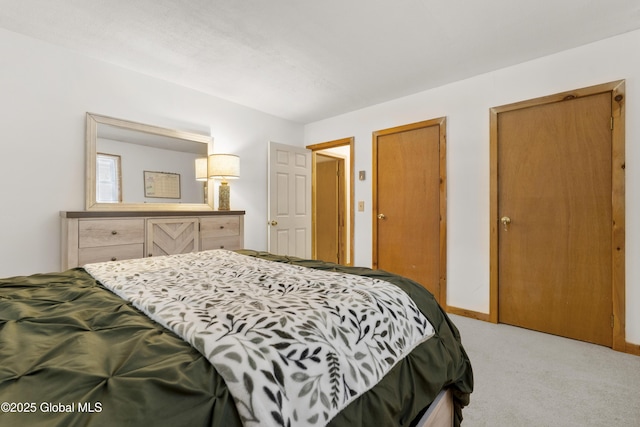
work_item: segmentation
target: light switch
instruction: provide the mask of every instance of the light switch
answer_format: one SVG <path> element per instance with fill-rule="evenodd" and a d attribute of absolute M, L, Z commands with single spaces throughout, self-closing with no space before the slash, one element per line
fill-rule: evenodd
<path fill-rule="evenodd" d="M 363 212 L 364 210 L 364 201 L 358 201 L 358 211 Z"/>
<path fill-rule="evenodd" d="M 366 175 L 366 174 L 364 170 L 360 171 L 359 172 L 359 180 L 363 181 L 364 179 L 365 181 Z"/>

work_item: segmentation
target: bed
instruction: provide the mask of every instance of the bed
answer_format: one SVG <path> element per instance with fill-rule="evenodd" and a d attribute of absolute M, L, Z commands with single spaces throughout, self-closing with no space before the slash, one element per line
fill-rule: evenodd
<path fill-rule="evenodd" d="M 338 265 L 247 250 L 230 252 L 215 250 L 184 256 L 94 264 L 64 272 L 0 279 L 0 425 L 28 426 L 260 426 L 264 425 L 411 426 L 427 424 L 433 412 L 450 412 L 453 424 L 459 426 L 473 386 L 472 368 L 456 328 L 428 291 L 411 280 L 379 270 Z M 387 301 L 380 300 L 377 290 L 408 295 L 413 312 L 403 320 L 415 323 L 421 335 L 411 344 L 408 324 L 399 329 L 385 324 L 396 314 L 375 320 L 377 310 L 387 310 Z M 204 297 L 172 293 L 171 280 L 208 289 L 204 284 L 217 279 L 224 294 L 213 303 Z M 314 288 L 321 294 L 304 294 L 312 307 L 278 304 L 296 293 L 288 281 L 311 283 L 309 277 L 321 277 L 320 283 L 300 289 Z M 328 353 L 314 326 L 325 322 L 349 360 L 339 361 Z M 277 296 L 268 301 L 258 291 L 243 291 L 244 269 Z M 190 298 L 201 306 L 192 314 L 186 313 L 182 306 Z M 208 314 L 212 306 L 229 307 L 214 319 Z M 341 309 L 333 303 L 336 296 L 355 305 Z M 205 330 L 195 331 L 189 316 L 204 324 Z M 355 337 L 342 334 L 348 325 L 354 326 Z M 325 365 L 337 370 L 329 375 L 317 370 Z M 161 271 L 164 276 L 146 276 L 144 271 Z M 354 286 L 342 287 L 342 280 L 354 280 Z M 297 323 L 295 332 L 284 327 L 286 323 Z M 319 387 L 328 377 L 330 389 Z M 331 314 L 318 314 L 324 306 Z M 358 305 L 370 301 L 373 308 Z M 233 348 L 231 342 L 240 344 L 242 349 Z M 258 331 L 257 324 L 270 327 Z M 169 313 L 164 320 L 156 316 Z"/>

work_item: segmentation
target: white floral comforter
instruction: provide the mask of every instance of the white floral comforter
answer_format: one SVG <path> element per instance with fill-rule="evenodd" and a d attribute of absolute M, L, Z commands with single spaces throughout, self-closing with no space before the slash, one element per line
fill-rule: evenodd
<path fill-rule="evenodd" d="M 434 329 L 409 297 L 396 286 L 379 280 L 339 273 L 321 271 L 260 259 L 222 250 L 214 250 L 188 254 L 91 264 L 84 267 L 94 278 L 161 324 L 178 334 L 207 357 L 225 381 L 236 403 L 239 414 L 246 426 L 323 426 L 344 407 L 375 384 L 402 358 L 416 346 L 433 335 Z"/>

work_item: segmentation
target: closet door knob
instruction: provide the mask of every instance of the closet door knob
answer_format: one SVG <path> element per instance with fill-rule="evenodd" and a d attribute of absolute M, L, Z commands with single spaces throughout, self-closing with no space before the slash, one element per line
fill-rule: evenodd
<path fill-rule="evenodd" d="M 506 216 L 503 216 L 500 220 L 503 226 L 505 231 L 508 231 L 508 226 L 510 225 L 511 221 L 510 217 Z"/>

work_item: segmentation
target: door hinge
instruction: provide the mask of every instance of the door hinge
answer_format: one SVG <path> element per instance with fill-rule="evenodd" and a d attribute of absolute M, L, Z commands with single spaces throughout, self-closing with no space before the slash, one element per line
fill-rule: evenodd
<path fill-rule="evenodd" d="M 614 326 L 614 316 L 612 313 L 611 318 L 611 328 L 615 327 Z"/>
<path fill-rule="evenodd" d="M 610 129 L 613 130 L 614 128 L 614 120 L 612 116 L 610 118 Z"/>

